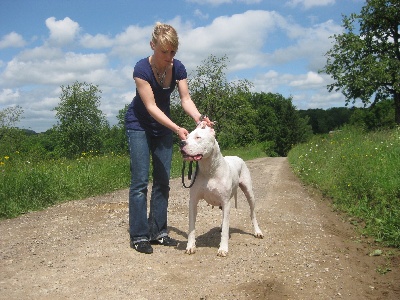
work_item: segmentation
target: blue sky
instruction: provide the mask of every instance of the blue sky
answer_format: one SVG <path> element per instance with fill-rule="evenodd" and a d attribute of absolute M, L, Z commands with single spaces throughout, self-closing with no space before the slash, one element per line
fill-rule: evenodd
<path fill-rule="evenodd" d="M 346 101 L 341 93 L 328 93 L 326 87 L 331 81 L 330 77 L 317 73 L 326 63 L 325 53 L 331 48 L 333 40 L 328 37 L 341 32 L 342 16 L 360 12 L 366 1 L 356 0 L 178 0 L 171 1 L 111 0 L 0 0 L 0 110 L 10 106 L 20 105 L 24 111 L 23 118 L 17 126 L 42 132 L 56 124 L 54 108 L 60 103 L 61 87 L 77 81 L 98 85 L 102 91 L 100 108 L 106 115 L 111 125 L 115 124 L 117 112 L 133 99 L 135 88 L 132 73 L 135 61 L 152 54 L 149 42 L 154 23 L 158 21 L 173 25 L 178 30 L 180 45 L 176 58 L 184 63 L 190 75 L 209 55 L 221 56 L 226 55 L 229 59 L 226 74 L 229 80 L 246 79 L 254 84 L 253 91 L 279 93 L 286 97 L 293 97 L 293 103 L 298 109 L 342 107 Z"/>

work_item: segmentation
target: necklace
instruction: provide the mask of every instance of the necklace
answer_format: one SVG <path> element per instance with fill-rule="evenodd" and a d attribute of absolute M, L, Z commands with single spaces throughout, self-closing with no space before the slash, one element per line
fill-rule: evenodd
<path fill-rule="evenodd" d="M 163 73 L 159 72 L 157 68 L 153 63 L 152 66 L 156 72 L 156 74 L 161 86 L 164 86 L 164 81 L 166 76 L 167 68 L 167 67 L 165 68 Z"/>

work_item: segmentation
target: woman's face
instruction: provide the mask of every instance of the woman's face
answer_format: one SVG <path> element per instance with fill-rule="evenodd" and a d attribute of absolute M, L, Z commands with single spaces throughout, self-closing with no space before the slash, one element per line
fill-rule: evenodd
<path fill-rule="evenodd" d="M 151 46 L 154 51 L 154 58 L 156 66 L 160 68 L 166 67 L 172 64 L 174 56 L 176 55 L 176 49 L 175 49 L 170 45 L 162 45 L 159 43 L 155 44 L 151 41 Z"/>

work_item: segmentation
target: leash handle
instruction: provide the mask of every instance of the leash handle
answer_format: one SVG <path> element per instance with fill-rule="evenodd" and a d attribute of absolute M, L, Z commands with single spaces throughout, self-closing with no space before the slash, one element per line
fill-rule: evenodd
<path fill-rule="evenodd" d="M 188 175 L 188 180 L 191 180 L 192 172 L 193 161 L 192 160 L 189 164 Z"/>

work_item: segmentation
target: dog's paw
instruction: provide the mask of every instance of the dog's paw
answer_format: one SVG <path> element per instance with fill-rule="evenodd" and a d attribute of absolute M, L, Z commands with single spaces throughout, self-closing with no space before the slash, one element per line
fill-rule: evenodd
<path fill-rule="evenodd" d="M 192 248 L 187 248 L 185 252 L 185 253 L 191 255 L 189 254 L 194 254 L 196 251 L 196 247 L 190 247 Z"/>
<path fill-rule="evenodd" d="M 261 232 L 256 232 L 255 235 L 256 238 L 263 239 L 264 237 L 263 233 L 260 231 Z"/>
<path fill-rule="evenodd" d="M 228 253 L 229 252 L 221 249 L 219 249 L 217 255 L 217 256 L 222 257 L 226 257 Z"/>

